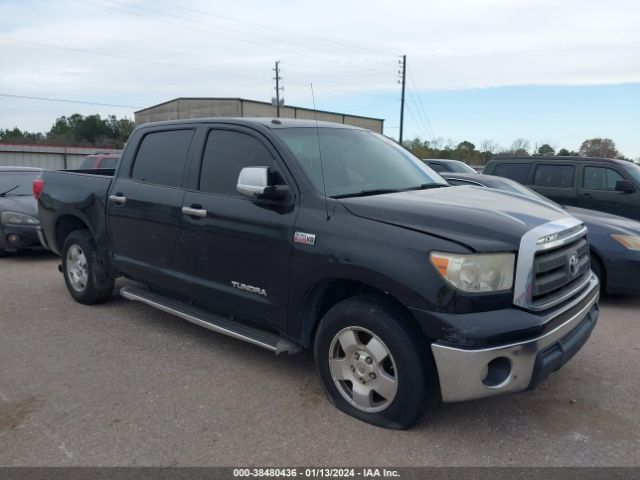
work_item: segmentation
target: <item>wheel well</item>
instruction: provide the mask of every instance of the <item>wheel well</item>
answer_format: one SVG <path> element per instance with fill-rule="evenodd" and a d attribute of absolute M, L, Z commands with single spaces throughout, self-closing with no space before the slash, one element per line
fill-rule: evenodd
<path fill-rule="evenodd" d="M 60 217 L 56 223 L 55 232 L 55 239 L 58 250 L 62 253 L 62 249 L 65 241 L 69 234 L 77 230 L 89 230 L 88 226 L 81 220 L 77 217 L 70 215 L 67 215 Z"/>
<path fill-rule="evenodd" d="M 311 346 L 313 343 L 318 326 L 321 320 L 329 309 L 341 301 L 354 296 L 366 294 L 374 294 L 384 298 L 407 313 L 407 318 L 410 318 L 417 331 L 422 332 L 416 320 L 409 310 L 398 300 L 389 293 L 362 282 L 343 279 L 333 279 L 322 282 L 314 287 L 311 292 L 307 295 L 300 317 L 302 325 L 302 340 L 305 346 Z"/>

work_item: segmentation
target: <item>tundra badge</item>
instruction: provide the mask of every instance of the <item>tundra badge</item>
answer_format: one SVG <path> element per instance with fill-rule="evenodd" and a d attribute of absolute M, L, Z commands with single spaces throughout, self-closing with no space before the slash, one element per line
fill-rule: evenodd
<path fill-rule="evenodd" d="M 249 285 L 239 282 L 235 281 L 231 281 L 232 286 L 235 288 L 257 294 L 266 297 L 268 296 L 265 289 Z"/>

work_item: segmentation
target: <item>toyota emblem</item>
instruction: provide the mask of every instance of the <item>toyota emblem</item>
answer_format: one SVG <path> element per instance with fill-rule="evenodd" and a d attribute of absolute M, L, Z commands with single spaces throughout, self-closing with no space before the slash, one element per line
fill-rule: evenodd
<path fill-rule="evenodd" d="M 578 274 L 579 268 L 579 258 L 577 254 L 572 254 L 568 261 L 568 265 L 569 271 L 572 276 L 576 276 Z"/>

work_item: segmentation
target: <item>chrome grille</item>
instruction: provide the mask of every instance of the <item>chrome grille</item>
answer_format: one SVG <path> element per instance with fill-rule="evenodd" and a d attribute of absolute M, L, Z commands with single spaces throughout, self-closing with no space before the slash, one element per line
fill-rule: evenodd
<path fill-rule="evenodd" d="M 534 258 L 533 272 L 535 276 L 532 286 L 532 301 L 535 303 L 559 296 L 563 296 L 567 292 L 573 290 L 575 286 L 584 282 L 590 270 L 589 249 L 586 238 L 584 236 L 572 242 L 552 249 L 537 252 Z"/>
<path fill-rule="evenodd" d="M 590 269 L 587 230 L 583 223 L 573 217 L 565 217 L 541 225 L 529 231 L 522 237 L 518 254 L 514 287 L 514 304 L 523 308 L 534 311 L 542 311 L 560 304 L 578 294 L 587 287 L 592 276 Z"/>

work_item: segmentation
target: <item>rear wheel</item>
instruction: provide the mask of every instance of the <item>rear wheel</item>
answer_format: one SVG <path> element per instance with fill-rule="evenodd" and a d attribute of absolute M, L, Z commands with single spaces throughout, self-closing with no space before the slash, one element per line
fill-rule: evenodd
<path fill-rule="evenodd" d="M 101 302 L 109 298 L 112 292 L 115 280 L 106 262 L 97 251 L 93 237 L 87 230 L 78 230 L 71 233 L 67 238 L 64 244 L 62 259 L 62 271 L 68 291 L 77 302 L 85 304 L 92 304 Z"/>
<path fill-rule="evenodd" d="M 436 374 L 432 359 L 428 352 L 429 345 L 420 332 L 412 328 L 405 313 L 382 297 L 362 295 L 345 300 L 332 307 L 322 320 L 316 335 L 315 348 L 316 365 L 326 394 L 335 406 L 346 413 L 369 423 L 383 427 L 400 429 L 409 427 L 417 421 L 428 407 L 433 405 L 439 396 Z"/>

